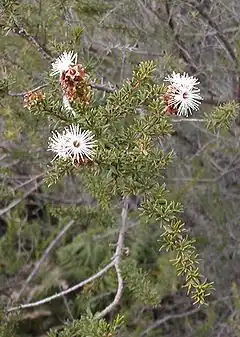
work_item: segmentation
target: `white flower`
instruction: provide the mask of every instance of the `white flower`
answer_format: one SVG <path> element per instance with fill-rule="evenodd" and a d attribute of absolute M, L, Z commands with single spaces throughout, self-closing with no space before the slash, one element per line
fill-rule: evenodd
<path fill-rule="evenodd" d="M 52 132 L 52 137 L 49 137 L 48 147 L 48 151 L 52 151 L 52 152 L 56 153 L 56 154 L 52 161 L 54 161 L 57 157 L 66 159 L 67 157 L 66 145 L 66 141 L 65 134 L 61 135 L 59 132 L 55 131 L 56 132 Z"/>
<path fill-rule="evenodd" d="M 77 62 L 77 53 L 75 53 L 72 51 L 69 52 L 65 51 L 52 63 L 52 68 L 51 75 L 53 76 L 59 74 L 61 75 L 64 72 L 68 70 L 70 66 L 75 65 Z"/>
<path fill-rule="evenodd" d="M 199 83 L 198 79 L 185 73 L 182 75 L 178 73 L 173 72 L 172 76 L 167 76 L 164 80 L 170 82 L 167 93 L 165 97 L 167 97 L 166 101 L 168 106 L 172 110 L 177 112 L 177 115 L 186 116 L 191 115 L 193 110 L 198 110 L 201 103 L 203 99 L 200 95 L 200 90 L 197 86 Z"/>
<path fill-rule="evenodd" d="M 89 131 L 82 131 L 79 125 L 71 125 L 65 129 L 66 147 L 67 155 L 73 159 L 73 161 L 81 162 L 82 160 L 84 163 L 84 157 L 86 157 L 92 161 L 91 157 L 94 152 L 94 149 L 92 149 L 96 146 L 96 142 L 93 139 L 94 135 Z"/>
<path fill-rule="evenodd" d="M 201 103 L 202 98 L 199 94 L 199 90 L 187 90 L 186 88 L 182 87 L 178 87 L 172 86 L 170 95 L 169 96 L 168 105 L 173 108 L 177 110 L 177 115 L 184 116 L 188 117 L 187 116 L 191 115 L 193 110 L 198 110 Z"/>
<path fill-rule="evenodd" d="M 196 77 L 190 76 L 186 73 L 185 72 L 182 74 L 173 72 L 171 76 L 170 75 L 166 76 L 164 81 L 166 81 L 170 82 L 170 84 L 183 87 L 189 90 L 196 88 L 196 86 L 200 83 Z"/>
<path fill-rule="evenodd" d="M 70 103 L 67 97 L 65 96 L 67 95 L 63 95 L 63 106 L 66 110 L 67 111 L 71 113 L 72 113 L 73 117 L 74 116 L 76 115 L 74 109 L 72 108 Z"/>
<path fill-rule="evenodd" d="M 70 125 L 69 127 L 65 128 L 64 132 L 61 134 L 57 132 L 53 132 L 53 136 L 49 138 L 48 151 L 56 152 L 56 155 L 53 160 L 54 160 L 58 157 L 64 159 L 69 158 L 79 163 L 84 162 L 86 158 L 92 160 L 91 157 L 94 153 L 94 149 L 92 149 L 96 146 L 96 142 L 97 141 L 93 140 L 94 135 L 89 131 L 82 131 L 79 125 Z"/>

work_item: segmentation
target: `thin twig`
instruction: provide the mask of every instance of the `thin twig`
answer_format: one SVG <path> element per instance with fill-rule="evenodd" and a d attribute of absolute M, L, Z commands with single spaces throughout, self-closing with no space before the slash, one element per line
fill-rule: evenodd
<path fill-rule="evenodd" d="M 178 314 L 168 315 L 164 317 L 163 318 L 158 320 L 144 330 L 140 335 L 140 337 L 142 337 L 147 334 L 153 329 L 155 329 L 167 321 L 172 319 L 183 318 L 196 313 L 200 310 L 200 306 L 189 311 L 182 313 Z"/>
<path fill-rule="evenodd" d="M 14 97 L 22 97 L 29 93 L 30 92 L 35 92 L 43 88 L 48 86 L 48 84 L 43 84 L 31 89 L 27 90 L 29 91 L 17 92 L 8 92 L 8 95 Z M 108 86 L 102 85 L 103 84 L 99 84 L 92 82 L 90 84 L 92 88 L 96 89 L 100 91 L 104 91 L 109 93 L 113 93 L 115 90 L 115 89 Z"/>
<path fill-rule="evenodd" d="M 103 275 L 110 269 L 115 265 L 115 260 L 113 260 L 102 269 L 98 272 L 87 279 L 63 291 L 38 301 L 26 304 L 24 304 L 14 307 L 10 308 L 6 310 L 8 313 L 22 309 L 34 307 L 39 306 L 43 304 L 51 302 L 51 301 L 68 294 L 82 287 L 87 284 L 92 282 Z"/>
<path fill-rule="evenodd" d="M 221 31 L 218 26 L 212 19 L 208 14 L 203 8 L 203 5 L 196 5 L 195 3 L 193 4 L 190 3 L 198 12 L 204 21 L 207 22 L 210 27 L 215 30 L 217 38 L 221 43 L 235 64 L 236 68 L 238 67 L 239 62 L 235 52 L 232 47 L 228 40 Z"/>
<path fill-rule="evenodd" d="M 74 317 L 70 309 L 69 305 L 65 296 L 62 296 L 64 304 L 66 308 L 70 318 L 71 318 L 72 322 L 74 319 Z M 59 287 L 60 289 L 61 291 L 61 287 Z"/>
<path fill-rule="evenodd" d="M 121 217 L 122 218 L 121 227 L 119 234 L 116 251 L 115 250 L 114 258 L 115 256 L 114 263 L 115 269 L 117 274 L 118 284 L 118 288 L 114 299 L 112 303 L 110 304 L 102 311 L 95 316 L 98 319 L 103 317 L 114 309 L 119 303 L 123 293 L 123 279 L 121 273 L 120 265 L 122 252 L 124 247 L 124 243 L 125 235 L 127 228 L 128 203 L 128 199 L 127 196 L 124 200 Z"/>
<path fill-rule="evenodd" d="M 113 93 L 116 89 L 112 88 L 111 87 L 100 84 L 99 84 L 92 82 L 90 84 L 92 88 L 96 89 L 100 91 L 104 91 L 109 93 Z"/>
<path fill-rule="evenodd" d="M 183 40 L 178 32 L 177 25 L 176 26 L 174 20 L 174 16 L 172 13 L 172 8 L 170 6 L 170 2 L 169 0 L 165 0 L 165 6 L 168 17 L 168 25 L 173 34 L 174 39 L 174 43 L 177 47 L 179 56 L 183 59 L 186 64 L 190 66 L 190 71 L 195 74 L 199 73 L 199 67 L 195 61 L 191 53 L 189 53 L 184 40 Z M 204 71 L 203 73 L 202 68 L 200 74 L 202 78 L 204 75 L 204 80 L 209 82 L 209 76 Z M 214 100 L 208 100 L 209 102 L 208 104 L 216 105 L 216 101 Z M 161 20 L 161 17 L 158 12 L 154 11 L 155 15 Z M 215 96 L 215 95 L 209 88 L 208 91 L 211 95 Z"/>
<path fill-rule="evenodd" d="M 53 202 L 54 203 L 60 204 L 81 205 L 86 203 L 86 202 L 82 197 L 78 199 L 73 199 L 57 198 L 53 196 L 37 192 L 35 192 L 34 195 L 38 197 L 41 200 L 49 200 Z"/>
<path fill-rule="evenodd" d="M 19 185 L 14 188 L 14 192 L 15 191 L 27 185 L 40 178 L 44 176 L 45 173 L 43 173 L 45 172 L 41 173 L 33 177 L 26 181 L 25 181 Z"/>
<path fill-rule="evenodd" d="M 49 51 L 44 47 L 29 33 L 22 27 L 20 27 L 18 23 L 14 20 L 15 27 L 13 28 L 12 29 L 13 32 L 18 35 L 23 37 L 35 47 L 36 47 L 38 51 L 42 54 L 45 59 L 52 61 L 53 59 Z"/>
<path fill-rule="evenodd" d="M 191 122 L 206 122 L 206 119 L 190 118 L 178 118 L 176 119 L 171 119 L 172 122 L 184 122 L 182 121 Z"/>
<path fill-rule="evenodd" d="M 29 195 L 41 186 L 44 182 L 42 179 L 41 181 L 37 183 L 31 188 L 26 192 L 23 195 L 23 196 L 13 201 L 6 207 L 0 210 L 0 216 L 1 216 L 6 213 L 10 211 L 11 209 L 15 207 L 21 202 Z"/>
<path fill-rule="evenodd" d="M 52 241 L 51 242 L 44 252 L 42 256 L 38 262 L 36 264 L 34 268 L 28 277 L 21 289 L 17 295 L 15 300 L 17 301 L 20 297 L 26 288 L 26 287 L 36 275 L 40 267 L 49 255 L 52 250 L 54 247 L 62 237 L 73 224 L 74 222 L 72 219 L 58 234 L 54 240 Z"/>
<path fill-rule="evenodd" d="M 35 92 L 47 86 L 47 84 L 41 84 L 43 85 L 39 85 L 39 86 L 34 88 L 27 91 L 21 92 L 8 92 L 8 95 L 11 96 L 16 97 L 20 96 L 20 97 L 24 96 L 30 92 Z"/>

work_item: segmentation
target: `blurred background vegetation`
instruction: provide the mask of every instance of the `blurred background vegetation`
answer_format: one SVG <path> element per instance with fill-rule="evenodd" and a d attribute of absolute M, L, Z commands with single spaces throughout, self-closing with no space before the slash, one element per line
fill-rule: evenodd
<path fill-rule="evenodd" d="M 118 332 L 118 336 L 184 337 L 199 336 L 240 337 L 240 228 L 239 224 L 240 180 L 240 153 L 239 149 L 240 121 L 238 116 L 229 130 L 210 132 L 199 119 L 220 104 L 233 100 L 240 102 L 240 2 L 236 0 L 44 0 L 21 1 L 0 0 L 1 7 L 0 66 L 1 143 L 0 168 L 0 303 L 3 307 L 17 300 L 24 303 L 39 299 L 64 289 L 95 273 L 105 261 L 117 238 L 119 220 L 101 212 L 96 208 L 87 209 L 82 206 L 94 203 L 90 196 L 83 194 L 80 177 L 68 176 L 49 189 L 42 181 L 42 175 L 52 157 L 46 150 L 49 131 L 40 119 L 23 107 L 23 96 L 18 94 L 42 85 L 51 63 L 51 59 L 58 56 L 61 51 L 71 48 L 78 52 L 80 62 L 86 67 L 97 82 L 113 88 L 120 87 L 123 80 L 131 76 L 133 66 L 144 60 L 153 60 L 157 61 L 156 82 L 161 83 L 167 73 L 185 71 L 199 78 L 204 101 L 199 112 L 193 115 L 196 120 L 176 118 L 174 124 L 174 134 L 161 143 L 166 151 L 173 149 L 176 155 L 174 161 L 165 173 L 166 183 L 173 200 L 180 201 L 184 206 L 182 217 L 191 235 L 197 239 L 197 246 L 201 259 L 201 269 L 210 281 L 214 281 L 215 289 L 206 307 L 194 307 L 169 261 L 171 254 L 159 252 L 161 231 L 158 224 L 148 226 L 142 221 L 132 221 L 127 237 L 127 249 L 132 261 L 124 266 L 124 273 L 127 286 L 120 306 L 106 319 L 111 321 L 117 313 L 124 313 L 125 319 Z M 68 321 L 79 319 L 86 308 L 95 312 L 104 308 L 114 296 L 116 286 L 114 274 L 109 273 L 105 277 L 76 292 L 40 307 L 23 312 L 15 335 L 21 337 L 45 337 L 50 328 L 60 327 Z M 72 218 L 76 221 L 61 238 L 29 283 L 25 281 L 48 246 Z M 139 270 L 136 266 L 141 267 L 141 280 L 151 286 L 151 292 L 143 292 L 144 287 L 133 286 L 134 276 L 139 281 Z M 104 99 L 105 92 L 99 91 L 99 101 Z"/>

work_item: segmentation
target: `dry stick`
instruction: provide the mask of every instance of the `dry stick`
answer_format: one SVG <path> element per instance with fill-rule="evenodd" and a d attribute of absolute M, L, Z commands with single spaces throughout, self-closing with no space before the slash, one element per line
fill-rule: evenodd
<path fill-rule="evenodd" d="M 47 84 L 41 84 L 43 85 L 39 85 L 39 86 L 32 89 L 27 90 L 29 91 L 19 92 L 8 92 L 8 95 L 14 97 L 22 97 L 29 93 L 30 92 L 35 92 L 49 85 Z M 113 88 L 92 82 L 91 81 L 90 86 L 93 88 L 98 90 L 103 91 L 110 93 L 112 93 L 116 90 Z"/>
<path fill-rule="evenodd" d="M 52 61 L 53 59 L 49 51 L 45 48 L 30 34 L 24 28 L 19 26 L 14 19 L 15 28 L 12 28 L 12 31 L 18 35 L 23 37 L 24 38 L 30 43 L 37 48 L 38 51 L 42 54 L 44 58 L 49 60 Z"/>
<path fill-rule="evenodd" d="M 102 91 L 108 92 L 109 93 L 113 93 L 116 89 L 110 87 L 104 86 L 104 85 L 91 82 L 90 84 L 92 88 Z"/>
<path fill-rule="evenodd" d="M 43 304 L 51 302 L 53 300 L 63 296 L 76 290 L 82 287 L 87 284 L 92 282 L 103 275 L 111 268 L 115 265 L 115 260 L 113 260 L 102 269 L 98 272 L 87 279 L 63 291 L 53 295 L 45 298 L 36 302 L 28 303 L 29 304 L 24 304 L 14 307 L 10 308 L 6 310 L 8 313 L 22 309 L 34 307 L 39 306 Z"/>
<path fill-rule="evenodd" d="M 181 122 L 185 121 L 190 122 L 204 122 L 208 121 L 206 119 L 190 118 L 179 118 L 175 119 L 171 119 L 171 122 Z"/>
<path fill-rule="evenodd" d="M 120 265 L 122 252 L 124 247 L 124 243 L 125 235 L 127 228 L 128 203 L 128 199 L 127 196 L 124 200 L 124 204 L 122 210 L 121 218 L 122 218 L 121 228 L 119 234 L 116 251 L 114 255 L 115 259 L 114 260 L 114 264 L 117 275 L 118 283 L 118 288 L 114 299 L 112 303 L 109 305 L 102 311 L 94 316 L 98 319 L 103 317 L 114 309 L 119 303 L 123 293 L 123 281 L 121 273 Z"/>
<path fill-rule="evenodd" d="M 74 222 L 72 219 L 59 233 L 56 237 L 49 245 L 44 252 L 42 256 L 38 262 L 36 264 L 34 268 L 28 277 L 21 289 L 17 295 L 15 300 L 17 301 L 20 297 L 24 291 L 26 287 L 36 275 L 40 267 L 49 255 L 51 251 L 53 248 L 66 232 L 73 224 Z"/>
<path fill-rule="evenodd" d="M 9 97 L 10 96 L 17 97 L 19 96 L 20 97 L 24 96 L 30 92 L 35 92 L 47 86 L 47 84 L 41 84 L 43 85 L 39 85 L 39 86 L 29 90 L 30 91 L 18 92 L 19 93 L 15 92 L 8 92 Z"/>
<path fill-rule="evenodd" d="M 172 319 L 183 318 L 196 313 L 200 310 L 200 307 L 198 307 L 194 309 L 183 313 L 178 314 L 168 315 L 158 320 L 151 325 L 143 331 L 140 335 L 140 337 L 142 337 L 147 334 L 153 329 L 155 329 L 167 321 Z"/>
<path fill-rule="evenodd" d="M 21 202 L 29 195 L 33 192 L 45 182 L 43 180 L 37 183 L 33 187 L 23 194 L 23 196 L 13 201 L 6 207 L 0 210 L 0 216 L 1 216 L 6 213 L 10 211 L 10 210 L 16 206 Z"/>
<path fill-rule="evenodd" d="M 201 17 L 203 21 L 204 21 L 216 32 L 216 36 L 227 52 L 234 63 L 235 69 L 233 77 L 233 81 L 235 82 L 236 88 L 236 98 L 237 102 L 240 102 L 240 78 L 238 74 L 239 74 L 239 59 L 237 54 L 227 38 L 224 34 L 220 29 L 219 27 L 212 19 L 204 9 L 204 4 L 198 4 L 200 5 L 193 4 L 194 8 L 197 10 Z"/>
<path fill-rule="evenodd" d="M 14 191 L 15 189 L 15 191 L 25 186 L 38 179 L 44 176 L 45 172 L 41 173 L 33 177 L 26 181 L 25 181 L 19 185 L 15 187 Z"/>
<path fill-rule="evenodd" d="M 227 52 L 235 63 L 236 68 L 237 68 L 239 63 L 238 58 L 234 50 L 228 40 L 220 30 L 218 26 L 207 13 L 203 10 L 203 6 L 201 5 L 197 5 L 193 4 L 193 6 L 198 12 L 201 16 L 204 21 L 207 22 L 210 27 L 215 30 L 217 36 L 219 41 L 220 41 Z"/>
<path fill-rule="evenodd" d="M 62 296 L 64 304 L 66 308 L 70 318 L 71 318 L 72 321 L 74 321 L 74 318 L 69 306 L 67 300 L 65 296 Z M 60 289 L 61 291 L 61 288 Z"/>

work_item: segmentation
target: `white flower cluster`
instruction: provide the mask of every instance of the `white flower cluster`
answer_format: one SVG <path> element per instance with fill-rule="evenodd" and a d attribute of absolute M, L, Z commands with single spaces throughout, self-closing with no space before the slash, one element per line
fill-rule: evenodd
<path fill-rule="evenodd" d="M 203 99 L 200 95 L 200 90 L 197 86 L 199 83 L 198 79 L 185 73 L 182 74 L 173 72 L 171 76 L 167 76 L 164 81 L 169 82 L 168 90 L 165 96 L 165 101 L 167 104 L 167 109 L 170 113 L 174 113 L 181 116 L 189 116 L 193 110 L 198 110 L 201 103 Z"/>
<path fill-rule="evenodd" d="M 63 158 L 65 159 L 70 158 L 74 161 L 72 162 L 81 164 L 91 160 L 94 153 L 94 148 L 96 145 L 93 134 L 89 131 L 82 131 L 79 125 L 70 125 L 69 127 L 65 128 L 62 134 L 56 131 L 49 139 L 48 151 L 52 151 L 56 154 L 53 160 L 57 158 Z M 200 95 L 200 89 L 196 86 L 200 83 L 196 78 L 185 73 L 182 74 L 173 72 L 172 75 L 169 75 L 163 80 L 169 83 L 166 94 L 164 96 L 164 100 L 166 104 L 166 111 L 171 114 L 179 115 L 187 117 L 194 110 L 198 110 L 203 98 Z M 77 54 L 72 51 L 68 52 L 64 51 L 52 64 L 51 76 L 57 75 L 61 78 L 69 69 L 69 68 L 77 64 Z M 73 114 L 75 114 L 66 95 L 63 95 L 63 105 L 65 109 Z"/>
<path fill-rule="evenodd" d="M 74 125 L 72 124 L 64 129 L 63 133 L 60 134 L 58 131 L 53 131 L 52 135 L 49 139 L 48 147 L 48 151 L 52 151 L 56 154 L 53 160 L 57 158 L 61 158 L 66 159 L 70 158 L 75 163 L 81 164 L 86 163 L 89 159 L 91 162 L 94 151 L 94 147 L 96 146 L 96 142 L 97 141 L 93 140 L 94 136 L 91 131 L 83 131 L 79 125 Z M 77 54 L 72 51 L 68 52 L 64 51 L 52 64 L 51 76 L 59 75 L 59 78 L 73 66 L 77 64 Z M 66 95 L 63 95 L 63 107 L 68 111 L 75 115 L 75 113 Z"/>
<path fill-rule="evenodd" d="M 86 162 L 86 159 L 92 160 L 92 156 L 94 153 L 94 147 L 96 146 L 96 142 L 97 141 L 93 140 L 94 136 L 91 131 L 82 131 L 79 125 L 71 125 L 65 128 L 62 134 L 56 131 L 52 133 L 54 134 L 49 139 L 48 150 L 56 153 L 55 157 L 52 159 L 54 160 L 57 158 L 61 158 L 65 159 L 70 158 L 74 161 L 72 162 L 82 163 Z"/>

